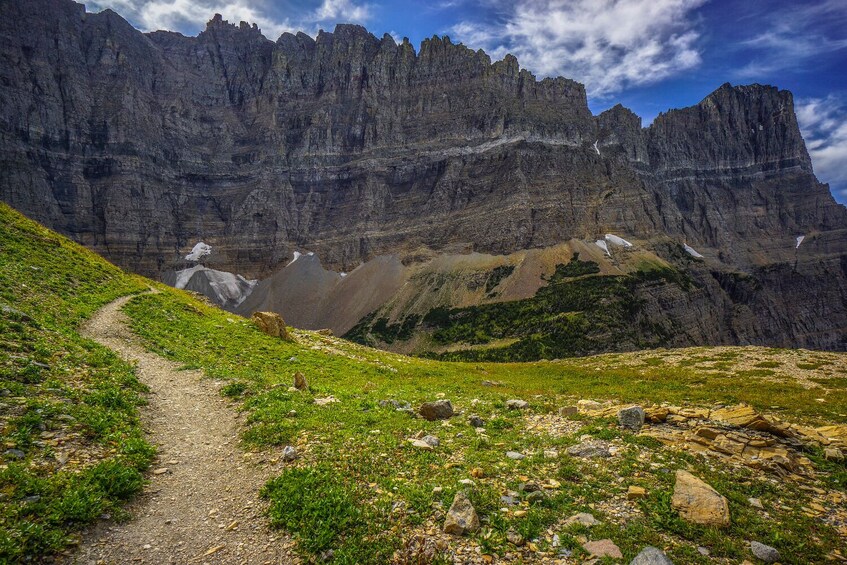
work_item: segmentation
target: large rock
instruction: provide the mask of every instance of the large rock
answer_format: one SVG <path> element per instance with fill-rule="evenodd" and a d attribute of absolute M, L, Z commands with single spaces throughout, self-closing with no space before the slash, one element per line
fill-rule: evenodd
<path fill-rule="evenodd" d="M 657 548 L 650 546 L 646 546 L 630 563 L 630 565 L 673 565 L 673 562 L 669 559 L 665 553 Z"/>
<path fill-rule="evenodd" d="M 620 426 L 635 432 L 639 431 L 645 422 L 645 411 L 639 406 L 634 406 L 619 410 L 617 415 Z"/>
<path fill-rule="evenodd" d="M 622 558 L 623 556 L 618 546 L 609 539 L 602 539 L 604 540 L 591 541 L 587 542 L 582 545 L 583 549 L 591 556 L 600 558 L 607 557 L 618 559 Z"/>
<path fill-rule="evenodd" d="M 724 527 L 729 525 L 730 521 L 729 507 L 726 498 L 721 495 L 708 484 L 686 471 L 678 470 L 676 474 L 676 481 L 671 503 L 673 508 L 678 511 L 681 517 L 687 521 L 698 524 L 710 526 Z"/>
<path fill-rule="evenodd" d="M 451 402 L 448 400 L 438 400 L 436 401 L 423 403 L 419 409 L 419 414 L 425 419 L 430 421 L 444 419 L 448 419 L 453 416 L 454 412 Z"/>
<path fill-rule="evenodd" d="M 475 532 L 480 528 L 480 524 L 478 516 L 471 502 L 464 493 L 458 492 L 455 496 L 450 508 L 447 514 L 443 529 L 445 533 L 456 535 L 463 535 Z"/>
<path fill-rule="evenodd" d="M 289 342 L 292 339 L 288 331 L 284 321 L 280 314 L 272 312 L 255 312 L 251 318 L 255 325 L 264 333 L 273 337 L 278 337 Z"/>

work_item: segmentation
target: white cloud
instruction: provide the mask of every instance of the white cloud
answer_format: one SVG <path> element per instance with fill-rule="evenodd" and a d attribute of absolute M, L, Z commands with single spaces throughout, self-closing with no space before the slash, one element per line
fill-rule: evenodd
<path fill-rule="evenodd" d="M 800 4 L 775 11 L 760 18 L 757 28 L 765 30 L 758 33 L 750 39 L 739 44 L 740 48 L 752 50 L 756 55 L 749 63 L 736 71 L 736 77 L 748 79 L 756 79 L 784 69 L 795 69 L 808 61 L 813 61 L 816 56 L 847 49 L 847 35 L 843 32 L 847 25 L 847 4 L 842 0 L 830 0 L 808 4 Z"/>
<path fill-rule="evenodd" d="M 543 76 L 563 75 L 584 82 L 590 95 L 604 97 L 619 91 L 627 86 L 656 82 L 681 71 L 695 67 L 700 64 L 699 37 L 694 11 L 708 0 L 521 0 L 514 2 L 497 2 L 503 17 L 496 23 L 467 20 L 451 28 L 451 34 L 473 48 L 482 47 L 497 59 L 509 51 L 518 58 L 522 65 Z"/>
<path fill-rule="evenodd" d="M 319 6 L 293 14 L 290 18 L 280 18 L 273 16 L 266 0 L 95 0 L 89 3 L 89 9 L 96 10 L 111 8 L 145 31 L 153 31 L 162 29 L 195 33 L 205 28 L 205 24 L 217 12 L 225 19 L 236 24 L 241 21 L 257 24 L 265 36 L 274 40 L 286 31 L 317 30 L 319 23 L 366 22 L 371 16 L 371 6 L 351 0 L 323 0 Z"/>
<path fill-rule="evenodd" d="M 820 180 L 831 184 L 838 199 L 843 202 L 847 202 L 847 100 L 831 95 L 825 98 L 798 99 L 796 110 L 798 120 L 812 160 L 815 172 Z"/>

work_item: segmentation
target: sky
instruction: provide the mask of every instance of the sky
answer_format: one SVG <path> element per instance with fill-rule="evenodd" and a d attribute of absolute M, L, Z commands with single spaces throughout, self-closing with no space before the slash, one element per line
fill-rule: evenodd
<path fill-rule="evenodd" d="M 482 48 L 496 61 L 511 52 L 522 66 L 538 77 L 563 76 L 585 83 L 592 111 L 598 113 L 620 102 L 638 114 L 646 127 L 661 111 L 695 104 L 722 84 L 769 84 L 793 91 L 798 119 L 819 180 L 830 184 L 835 199 L 847 205 L 847 0 L 431 0 L 424 2 L 385 0 L 91 0 L 86 3 L 89 12 L 111 7 L 142 31 L 166 29 L 194 36 L 216 12 L 231 22 L 246 21 L 259 25 L 266 37 L 275 40 L 285 31 L 302 31 L 314 36 L 320 29 L 331 31 L 337 23 L 359 23 L 380 38 L 386 32 L 400 39 L 407 36 L 416 48 L 424 38 L 445 35 L 474 49 Z"/>

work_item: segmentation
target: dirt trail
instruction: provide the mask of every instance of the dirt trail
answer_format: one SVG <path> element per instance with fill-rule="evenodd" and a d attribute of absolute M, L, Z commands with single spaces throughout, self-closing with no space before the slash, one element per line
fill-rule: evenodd
<path fill-rule="evenodd" d="M 73 562 L 82 564 L 93 563 L 199 563 L 291 563 L 298 560 L 290 553 L 288 538 L 267 528 L 263 502 L 258 497 L 259 489 L 273 473 L 272 467 L 255 463 L 239 447 L 237 414 L 219 394 L 214 381 L 202 380 L 202 371 L 178 371 L 179 365 L 146 351 L 131 332 L 121 308 L 132 297 L 123 297 L 102 308 L 82 327 L 81 333 L 118 353 L 124 359 L 137 363 L 139 379 L 150 388 L 149 405 L 142 410 L 143 423 L 150 439 L 158 447 L 158 459 L 149 475 L 150 483 L 140 497 L 128 506 L 133 519 L 126 523 L 103 522 L 90 530 Z"/>

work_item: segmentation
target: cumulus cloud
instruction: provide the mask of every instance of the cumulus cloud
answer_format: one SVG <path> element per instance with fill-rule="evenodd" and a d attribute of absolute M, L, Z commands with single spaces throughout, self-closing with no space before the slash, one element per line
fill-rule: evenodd
<path fill-rule="evenodd" d="M 352 22 L 366 22 L 371 16 L 371 7 L 367 4 L 361 4 L 353 0 L 324 0 L 316 7 L 302 9 L 285 18 L 275 17 L 267 0 L 95 0 L 89 3 L 89 8 L 95 10 L 111 8 L 145 31 L 152 31 L 162 29 L 195 33 L 201 30 L 214 13 L 218 13 L 231 22 L 244 21 L 257 24 L 265 36 L 274 39 L 286 31 L 317 30 L 319 23 Z"/>
<path fill-rule="evenodd" d="M 695 67 L 700 63 L 698 24 L 694 12 L 707 0 L 522 0 L 511 2 L 493 0 L 501 16 L 495 22 L 462 21 L 450 29 L 451 34 L 473 48 L 483 47 L 493 56 L 499 58 L 508 52 L 514 54 L 524 66 L 543 76 L 563 75 L 584 82 L 590 95 L 604 97 L 619 91 L 628 86 L 654 83 L 681 71 Z"/>
<path fill-rule="evenodd" d="M 837 199 L 841 202 L 847 202 L 847 101 L 837 96 L 831 95 L 825 98 L 798 99 L 796 110 L 799 123 L 811 157 L 816 175 L 823 182 L 830 183 Z"/>

